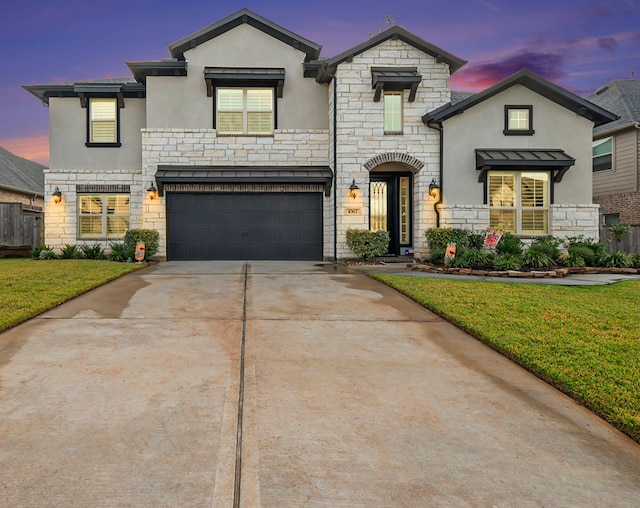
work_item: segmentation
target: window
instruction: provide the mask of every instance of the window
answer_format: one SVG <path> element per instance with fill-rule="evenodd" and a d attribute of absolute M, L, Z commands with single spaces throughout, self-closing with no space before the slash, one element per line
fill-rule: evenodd
<path fill-rule="evenodd" d="M 118 117 L 119 113 L 116 98 L 90 98 L 88 102 L 88 137 L 87 146 L 120 146 L 119 140 Z"/>
<path fill-rule="evenodd" d="M 619 213 L 615 213 L 611 214 L 604 214 L 604 223 L 606 226 L 615 225 L 620 223 L 620 217 Z"/>
<path fill-rule="evenodd" d="M 216 126 L 218 134 L 235 135 L 272 135 L 274 130 L 273 89 L 269 88 L 218 88 L 216 93 L 217 97 L 217 119 Z"/>
<path fill-rule="evenodd" d="M 549 173 L 541 172 L 497 172 L 493 171 L 488 173 L 488 190 L 490 210 L 490 228 L 501 228 L 514 234 L 535 235 L 548 233 L 548 214 L 550 187 Z"/>
<path fill-rule="evenodd" d="M 129 194 L 118 194 L 93 193 L 91 194 L 78 194 L 78 238 L 121 238 L 129 228 L 130 200 Z"/>
<path fill-rule="evenodd" d="M 384 91 L 384 134 L 402 134 L 402 103 L 403 95 L 401 91 L 388 92 Z"/>
<path fill-rule="evenodd" d="M 532 116 L 532 106 L 505 106 L 505 127 L 503 133 L 506 135 L 534 135 Z"/>
<path fill-rule="evenodd" d="M 612 160 L 613 162 L 612 153 L 612 137 L 607 137 L 593 142 L 592 146 L 593 166 L 593 172 L 613 169 Z"/>

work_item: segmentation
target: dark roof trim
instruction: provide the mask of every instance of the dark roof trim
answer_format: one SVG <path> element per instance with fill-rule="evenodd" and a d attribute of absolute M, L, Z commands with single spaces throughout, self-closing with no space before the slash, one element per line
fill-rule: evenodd
<path fill-rule="evenodd" d="M 207 83 L 207 94 L 210 98 L 213 94 L 213 88 L 215 84 L 232 85 L 236 85 L 241 86 L 247 84 L 253 86 L 273 86 L 277 91 L 277 97 L 282 99 L 285 74 L 285 68 L 242 68 L 220 67 L 205 67 L 204 72 L 204 76 Z"/>
<path fill-rule="evenodd" d="M 554 182 L 560 182 L 568 169 L 575 164 L 575 159 L 561 149 L 527 149 L 498 148 L 494 149 L 475 149 L 476 169 L 480 171 L 477 181 L 481 182 L 485 181 L 487 170 L 540 170 L 555 171 Z"/>
<path fill-rule="evenodd" d="M 171 56 L 180 60 L 185 60 L 184 53 L 190 49 L 194 48 L 245 23 L 281 41 L 306 54 L 305 60 L 310 61 L 319 58 L 321 46 L 290 31 L 247 9 L 244 8 L 204 28 L 173 43 L 168 46 Z"/>
<path fill-rule="evenodd" d="M 328 166 L 259 167 L 237 166 L 181 166 L 159 165 L 155 176 L 159 194 L 163 195 L 163 186 L 167 183 L 250 183 L 308 184 L 313 183 L 324 185 L 326 197 L 330 195 L 332 186 L 333 174 Z"/>
<path fill-rule="evenodd" d="M 513 86 L 519 84 L 593 122 L 596 126 L 604 124 L 617 119 L 616 115 L 588 101 L 541 77 L 527 69 L 523 69 L 485 90 L 454 104 L 450 103 L 424 115 L 422 119 L 425 124 L 434 123 L 440 123 Z"/>
<path fill-rule="evenodd" d="M 168 60 L 146 61 L 135 62 L 131 61 L 125 62 L 128 67 L 137 81 L 144 83 L 146 83 L 147 76 L 187 76 L 187 62 L 183 60 L 167 59 Z"/>
<path fill-rule="evenodd" d="M 417 88 L 422 79 L 416 67 L 371 67 L 372 77 L 372 88 L 375 88 L 374 102 L 379 102 L 382 94 L 382 90 L 399 90 L 410 89 L 408 101 L 414 103 Z"/>
<path fill-rule="evenodd" d="M 130 78 L 126 78 L 122 83 L 107 82 L 83 83 L 84 82 L 70 83 L 57 83 L 34 85 L 23 85 L 22 88 L 38 98 L 44 103 L 48 105 L 50 97 L 82 97 L 83 95 L 108 96 L 116 97 L 120 93 L 119 99 L 123 98 L 142 98 L 146 97 L 146 89 L 144 84 L 130 81 L 125 81 Z"/>
<path fill-rule="evenodd" d="M 326 66 L 330 69 L 330 74 L 334 73 L 336 66 L 343 62 L 351 59 L 355 56 L 389 39 L 400 40 L 430 55 L 435 58 L 438 63 L 443 62 L 449 65 L 451 75 L 468 62 L 440 48 L 427 42 L 399 26 L 394 26 L 354 47 L 332 58 L 325 60 Z M 331 79 L 332 76 L 320 72 L 316 79 L 320 82 L 325 82 Z M 304 70 L 310 72 L 311 66 Z"/>

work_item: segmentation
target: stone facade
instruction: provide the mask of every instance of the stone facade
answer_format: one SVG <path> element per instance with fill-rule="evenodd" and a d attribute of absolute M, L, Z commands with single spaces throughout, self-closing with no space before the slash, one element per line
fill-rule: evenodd
<path fill-rule="evenodd" d="M 394 170 L 411 172 L 413 176 L 413 205 L 412 230 L 414 242 L 411 246 L 417 256 L 422 255 L 424 233 L 428 227 L 435 227 L 435 211 L 428 195 L 428 186 L 432 179 L 439 176 L 439 138 L 437 133 L 424 125 L 421 118 L 425 111 L 437 108 L 450 101 L 449 78 L 449 69 L 446 64 L 437 62 L 435 58 L 400 40 L 389 39 L 369 49 L 338 65 L 336 74 L 337 92 L 336 171 L 335 176 L 337 184 L 337 258 L 354 257 L 345 242 L 346 229 L 351 228 L 369 229 L 369 185 L 371 172 L 384 165 Z M 425 86 L 419 86 L 414 102 L 407 102 L 408 90 L 403 93 L 403 135 L 384 135 L 383 101 L 374 102 L 374 91 L 371 84 L 371 66 L 394 67 L 416 67 Z M 349 196 L 347 190 L 353 181 L 361 188 L 355 203 Z M 361 207 L 360 215 L 346 214 L 355 207 Z"/>
<path fill-rule="evenodd" d="M 597 241 L 599 238 L 599 205 L 595 204 L 554 204 L 549 207 L 549 212 L 550 234 L 557 237 L 562 238 L 578 236 L 582 235 L 587 238 L 591 238 Z"/>
<path fill-rule="evenodd" d="M 465 229 L 475 231 L 482 231 L 487 229 L 489 224 L 489 205 L 452 205 L 438 204 L 437 208 L 440 214 L 440 227 L 446 228 Z"/>

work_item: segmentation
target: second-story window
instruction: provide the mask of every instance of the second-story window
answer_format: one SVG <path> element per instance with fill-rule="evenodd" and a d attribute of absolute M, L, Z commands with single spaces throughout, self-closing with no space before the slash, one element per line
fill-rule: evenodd
<path fill-rule="evenodd" d="M 600 139 L 592 142 L 593 170 L 595 172 L 613 169 L 613 141 L 611 137 Z"/>
<path fill-rule="evenodd" d="M 533 129 L 533 107 L 528 105 L 522 106 L 517 106 L 507 105 L 505 108 L 505 125 L 503 133 L 506 135 L 532 135 L 536 132 Z"/>
<path fill-rule="evenodd" d="M 115 145 L 119 144 L 118 120 L 118 108 L 116 98 L 90 98 L 88 110 L 89 119 L 88 132 L 88 145 L 96 145 L 100 146 L 109 145 Z"/>
<path fill-rule="evenodd" d="M 274 90 L 270 88 L 216 88 L 216 127 L 218 134 L 229 135 L 272 135 L 274 128 Z"/>
<path fill-rule="evenodd" d="M 403 91 L 384 91 L 384 133 L 387 135 L 402 134 L 403 130 L 403 113 L 402 109 L 403 101 Z"/>

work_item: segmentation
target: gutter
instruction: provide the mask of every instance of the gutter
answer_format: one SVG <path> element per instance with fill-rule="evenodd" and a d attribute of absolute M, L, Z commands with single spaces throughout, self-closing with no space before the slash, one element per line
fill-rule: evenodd
<path fill-rule="evenodd" d="M 438 209 L 438 205 L 442 203 L 443 199 L 443 151 L 444 131 L 441 123 L 439 124 L 429 122 L 425 124 L 430 128 L 437 131 L 439 134 L 439 182 L 440 190 L 438 199 L 434 205 L 434 210 L 436 214 L 436 227 L 440 228 L 440 214 Z"/>

